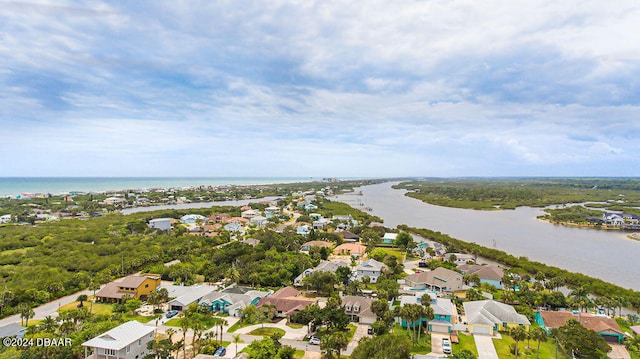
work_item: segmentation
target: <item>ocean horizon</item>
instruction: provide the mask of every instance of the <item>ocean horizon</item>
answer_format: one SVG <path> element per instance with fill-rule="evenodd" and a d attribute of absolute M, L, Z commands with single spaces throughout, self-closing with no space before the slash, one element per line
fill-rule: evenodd
<path fill-rule="evenodd" d="M 0 197 L 15 197 L 23 193 L 39 193 L 56 195 L 74 192 L 99 192 L 129 190 L 140 190 L 156 188 L 176 188 L 198 186 L 247 185 L 255 185 L 284 183 L 307 182 L 319 180 L 323 178 L 305 177 L 0 177 Z"/>

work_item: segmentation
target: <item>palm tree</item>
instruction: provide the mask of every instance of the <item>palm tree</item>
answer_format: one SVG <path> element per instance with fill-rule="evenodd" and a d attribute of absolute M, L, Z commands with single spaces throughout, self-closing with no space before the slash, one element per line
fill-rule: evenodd
<path fill-rule="evenodd" d="M 81 303 L 77 306 L 80 307 L 80 308 L 84 306 L 83 302 L 88 300 L 88 296 L 86 294 L 82 294 L 78 296 L 76 300 Z"/>
<path fill-rule="evenodd" d="M 57 326 L 56 320 L 50 316 L 46 316 L 41 323 L 42 330 L 48 333 L 54 333 Z"/>
<path fill-rule="evenodd" d="M 582 286 L 580 287 L 575 288 L 569 293 L 569 297 L 572 298 L 573 302 L 579 306 L 579 322 L 582 323 L 581 318 L 581 314 L 585 305 L 589 300 L 588 291 Z"/>
<path fill-rule="evenodd" d="M 239 355 L 238 354 L 238 343 L 239 343 L 241 339 L 239 334 L 235 334 L 234 336 L 233 334 L 233 342 L 235 345 L 235 356 Z"/>
<path fill-rule="evenodd" d="M 517 358 L 519 354 L 518 351 L 518 345 L 519 341 L 525 340 L 527 337 L 527 333 L 524 327 L 522 326 L 519 326 L 511 328 L 510 333 L 511 337 L 514 339 L 515 343 L 515 355 Z"/>
<path fill-rule="evenodd" d="M 183 358 L 186 358 L 186 333 L 190 326 L 190 322 L 189 318 L 185 317 L 184 316 L 180 322 L 180 327 L 182 331 L 183 337 L 182 342 L 183 340 Z"/>
<path fill-rule="evenodd" d="M 18 310 L 20 314 L 21 319 L 21 323 L 26 327 L 28 326 L 28 321 L 29 319 L 34 317 L 35 313 L 34 311 L 29 304 L 25 303 L 21 303 L 18 307 Z"/>
<path fill-rule="evenodd" d="M 529 333 L 529 337 L 532 339 L 537 341 L 537 346 L 536 359 L 538 359 L 540 350 L 540 346 L 541 342 L 546 342 L 547 340 L 547 334 L 544 328 L 543 328 L 539 326 L 534 326 L 530 328 Z"/>

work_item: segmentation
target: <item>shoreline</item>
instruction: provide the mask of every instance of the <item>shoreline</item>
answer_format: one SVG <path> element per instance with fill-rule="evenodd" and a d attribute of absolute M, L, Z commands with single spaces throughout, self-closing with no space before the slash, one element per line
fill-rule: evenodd
<path fill-rule="evenodd" d="M 591 224 L 583 224 L 568 222 L 553 222 L 550 220 L 541 216 L 542 217 L 535 217 L 540 221 L 556 225 L 574 228 L 581 228 L 598 230 L 609 231 L 620 231 L 622 232 L 630 230 L 618 227 L 611 227 L 604 225 L 599 226 Z M 636 240 L 640 240 L 640 233 L 632 233 L 626 236 L 629 238 Z"/>

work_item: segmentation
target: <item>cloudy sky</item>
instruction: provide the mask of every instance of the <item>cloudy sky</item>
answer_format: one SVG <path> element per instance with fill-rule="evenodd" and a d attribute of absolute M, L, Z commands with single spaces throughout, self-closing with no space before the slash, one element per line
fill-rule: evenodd
<path fill-rule="evenodd" d="M 0 176 L 315 176 L 362 177 L 423 176 L 640 176 L 640 6 L 637 1 L 550 1 L 437 0 L 403 1 L 239 1 L 92 1 L 38 0 L 0 3 Z"/>

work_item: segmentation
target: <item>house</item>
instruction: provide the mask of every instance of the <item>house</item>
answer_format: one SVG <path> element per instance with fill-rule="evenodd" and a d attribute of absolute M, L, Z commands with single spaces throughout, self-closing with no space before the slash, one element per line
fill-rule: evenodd
<path fill-rule="evenodd" d="M 235 317 L 241 317 L 243 309 L 250 305 L 255 305 L 257 306 L 261 299 L 267 296 L 270 292 L 258 291 L 249 289 L 247 290 L 241 290 L 234 292 L 234 289 L 226 289 L 221 292 L 215 292 L 208 294 L 201 298 L 200 305 L 207 308 L 212 311 L 225 313 Z"/>
<path fill-rule="evenodd" d="M 0 224 L 6 224 L 11 222 L 12 218 L 13 217 L 9 214 L 5 215 L 0 216 Z"/>
<path fill-rule="evenodd" d="M 256 216 L 251 218 L 249 223 L 253 225 L 255 225 L 259 227 L 263 227 L 267 225 L 269 223 L 267 218 L 263 216 Z"/>
<path fill-rule="evenodd" d="M 305 211 L 309 211 L 317 209 L 318 207 L 312 204 L 308 204 L 304 206 Z"/>
<path fill-rule="evenodd" d="M 254 217 L 262 215 L 260 214 L 262 213 L 258 210 L 251 209 L 249 210 L 248 210 L 241 212 L 241 217 L 246 219 L 250 219 Z"/>
<path fill-rule="evenodd" d="M 427 292 L 420 292 L 414 293 L 411 295 L 404 295 L 400 297 L 401 306 L 408 304 L 415 304 L 428 305 L 434 310 L 434 319 L 427 322 L 427 318 L 421 318 L 421 322 L 427 324 L 429 331 L 443 333 L 451 333 L 454 313 L 453 304 L 451 300 L 446 298 L 438 298 L 435 293 Z M 430 298 L 429 303 L 422 303 L 422 294 L 429 294 Z M 405 319 L 401 319 L 401 327 L 407 327 L 407 323 Z M 414 322 L 411 327 L 419 324 L 418 322 Z"/>
<path fill-rule="evenodd" d="M 319 265 L 314 268 L 310 268 L 303 271 L 299 276 L 294 279 L 294 286 L 302 286 L 303 279 L 308 276 L 315 272 L 325 271 L 328 272 L 335 273 L 339 267 L 345 267 L 349 268 L 349 263 L 338 261 L 340 262 L 326 261 L 322 261 Z"/>
<path fill-rule="evenodd" d="M 312 241 L 310 241 L 305 243 L 301 245 L 301 250 L 304 251 L 308 251 L 313 247 L 320 247 L 331 248 L 335 245 L 331 242 L 316 240 Z"/>
<path fill-rule="evenodd" d="M 243 243 L 254 247 L 260 243 L 260 240 L 253 238 L 248 238 L 241 241 L 239 241 Z"/>
<path fill-rule="evenodd" d="M 475 263 L 475 258 L 473 255 L 464 253 L 446 253 L 444 256 L 445 260 L 453 262 L 457 266 L 465 264 L 472 262 Z"/>
<path fill-rule="evenodd" d="M 509 305 L 492 300 L 482 300 L 463 303 L 465 313 L 466 313 L 468 329 L 471 334 L 479 334 L 494 335 L 497 331 L 504 330 L 509 330 L 509 328 L 517 326 L 525 326 L 527 330 L 530 324 L 529 320 L 524 315 L 517 313 L 515 309 Z"/>
<path fill-rule="evenodd" d="M 310 232 L 311 228 L 309 225 L 302 225 L 297 227 L 296 232 L 298 235 L 302 235 L 305 236 Z"/>
<path fill-rule="evenodd" d="M 342 298 L 342 306 L 352 322 L 357 322 L 363 324 L 370 324 L 374 323 L 377 319 L 376 315 L 371 311 L 371 307 L 373 300 L 369 298 L 357 296 L 346 296 Z"/>
<path fill-rule="evenodd" d="M 334 254 L 339 255 L 347 255 L 356 257 L 360 257 L 366 252 L 366 247 L 360 244 L 356 243 L 343 243 L 335 248 L 333 251 Z"/>
<path fill-rule="evenodd" d="M 640 335 L 640 326 L 631 326 L 630 328 L 635 335 Z"/>
<path fill-rule="evenodd" d="M 567 320 L 574 319 L 587 329 L 595 331 L 605 339 L 608 343 L 621 343 L 624 337 L 623 333 L 617 322 L 613 319 L 605 316 L 594 315 L 587 313 L 580 314 L 567 311 L 538 311 L 535 316 L 536 322 L 550 334 L 551 329 L 558 328 L 566 324 Z"/>
<path fill-rule="evenodd" d="M 619 213 L 609 212 L 604 212 L 602 218 L 605 224 L 613 225 L 616 226 L 624 224 L 624 220 L 623 215 Z"/>
<path fill-rule="evenodd" d="M 175 298 L 169 301 L 168 306 L 170 310 L 184 311 L 191 303 L 199 303 L 202 298 L 207 295 L 216 291 L 218 287 L 206 285 L 190 286 L 176 286 L 170 285 L 168 286 L 162 286 L 162 288 L 166 288 L 169 294 L 169 298 Z"/>
<path fill-rule="evenodd" d="M 19 338 L 23 338 L 26 328 L 16 323 L 11 323 L 0 327 L 0 338 L 11 337 Z"/>
<path fill-rule="evenodd" d="M 128 295 L 132 298 L 136 299 L 145 300 L 149 294 L 157 289 L 161 284 L 161 277 L 157 274 L 143 274 L 139 275 L 132 275 L 125 277 L 121 282 L 111 282 L 106 285 L 96 293 L 96 300 L 106 302 L 119 302 L 124 295 Z"/>
<path fill-rule="evenodd" d="M 376 283 L 378 278 L 387 267 L 386 265 L 374 259 L 370 259 L 360 263 L 356 268 L 356 274 L 358 279 L 362 281 L 362 277 L 368 276 L 371 283 Z"/>
<path fill-rule="evenodd" d="M 116 205 L 121 204 L 126 202 L 127 201 L 123 198 L 115 197 L 108 197 L 102 202 L 107 205 Z"/>
<path fill-rule="evenodd" d="M 200 221 L 204 223 L 207 219 L 207 218 L 201 215 L 197 214 L 189 214 L 181 217 L 180 220 L 183 224 L 195 224 Z"/>
<path fill-rule="evenodd" d="M 396 233 L 385 233 L 382 239 L 385 244 L 394 244 L 397 237 L 398 234 Z"/>
<path fill-rule="evenodd" d="M 221 223 L 223 222 L 230 217 L 230 214 L 226 213 L 216 213 L 218 214 L 213 214 L 208 217 L 207 222 L 210 223 Z"/>
<path fill-rule="evenodd" d="M 314 230 L 319 230 L 324 229 L 331 224 L 331 221 L 329 219 L 325 218 L 323 218 L 313 221 L 312 225 Z"/>
<path fill-rule="evenodd" d="M 96 359 L 137 359 L 145 357 L 148 353 L 147 344 L 154 340 L 155 327 L 145 325 L 137 321 L 129 321 L 98 336 L 83 343 L 82 346 L 85 347 L 85 359 L 90 356 L 89 351 L 93 353 L 91 358 Z"/>
<path fill-rule="evenodd" d="M 262 298 L 258 304 L 258 308 L 267 305 L 271 305 L 276 308 L 278 317 L 287 317 L 306 308 L 307 306 L 318 302 L 318 298 L 309 298 L 303 297 L 299 291 L 292 287 L 288 286 L 281 289 L 269 296 Z"/>
<path fill-rule="evenodd" d="M 359 236 L 351 232 L 344 230 L 341 231 L 336 233 L 339 235 L 347 242 L 358 242 L 360 238 Z"/>
<path fill-rule="evenodd" d="M 274 216 L 278 214 L 280 212 L 280 208 L 276 206 L 270 206 L 266 208 L 265 209 L 265 217 L 269 218 Z"/>
<path fill-rule="evenodd" d="M 503 284 L 502 280 L 504 276 L 504 270 L 500 267 L 493 265 L 484 265 L 468 264 L 458 265 L 457 269 L 461 271 L 465 274 L 470 275 L 476 274 L 480 279 L 480 283 L 486 283 L 490 284 L 499 289 L 503 289 Z"/>
<path fill-rule="evenodd" d="M 405 277 L 405 284 L 410 287 L 416 289 L 428 289 L 440 292 L 453 292 L 462 289 L 463 285 L 462 274 L 442 267 L 439 267 L 431 271 L 427 271 Z"/>
<path fill-rule="evenodd" d="M 149 220 L 149 227 L 161 230 L 170 230 L 171 228 L 171 218 L 155 218 L 157 219 L 153 219 Z"/>

